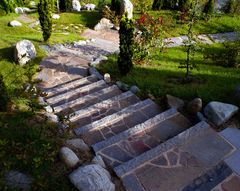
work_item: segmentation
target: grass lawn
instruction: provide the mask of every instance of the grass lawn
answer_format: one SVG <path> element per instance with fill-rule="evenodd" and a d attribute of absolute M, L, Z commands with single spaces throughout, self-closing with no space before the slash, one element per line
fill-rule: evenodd
<path fill-rule="evenodd" d="M 232 95 L 234 90 L 240 83 L 240 68 L 226 68 L 221 66 L 217 66 L 211 61 L 202 59 L 205 53 L 220 51 L 224 46 L 221 44 L 215 44 L 210 46 L 205 45 L 196 53 L 195 60 L 198 67 L 197 69 L 192 71 L 192 74 L 197 77 L 194 83 L 186 84 L 179 83 L 179 81 L 185 74 L 184 69 L 179 69 L 179 64 L 185 60 L 186 54 L 183 47 L 165 49 L 163 53 L 158 50 L 155 50 L 150 57 L 148 65 L 135 65 L 132 71 L 126 76 L 120 76 L 117 67 L 117 55 L 110 56 L 109 60 L 99 66 L 100 71 L 103 73 L 110 73 L 115 80 L 120 80 L 130 85 L 136 85 L 141 89 L 145 96 L 149 93 L 153 95 L 157 98 L 160 98 L 168 94 L 180 97 L 187 100 L 190 100 L 195 97 L 201 97 L 206 105 L 206 103 L 213 100 L 226 102 L 235 104 L 240 106 L 240 101 L 233 99 Z"/>
<path fill-rule="evenodd" d="M 194 25 L 193 32 L 196 34 L 211 34 L 225 32 L 230 32 L 235 31 L 240 29 L 240 25 L 239 18 L 240 20 L 240 15 L 224 15 L 220 14 L 213 17 L 207 21 L 202 19 L 203 20 L 198 20 L 196 24 Z M 166 32 L 168 37 L 186 35 L 187 28 L 187 24 L 182 24 L 177 21 L 177 17 L 179 13 L 176 11 L 162 10 L 160 11 L 149 11 L 148 13 L 154 17 L 154 18 L 161 17 L 163 18 L 163 24 L 165 27 Z M 140 17 L 140 13 L 136 12 L 134 15 L 135 19 L 139 18 Z"/>

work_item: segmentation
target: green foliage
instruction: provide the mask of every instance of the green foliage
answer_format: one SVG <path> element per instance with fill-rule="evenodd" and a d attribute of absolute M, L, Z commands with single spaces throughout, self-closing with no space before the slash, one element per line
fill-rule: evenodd
<path fill-rule="evenodd" d="M 207 14 L 207 16 L 210 16 L 214 14 L 214 0 L 208 0 L 208 1 L 205 6 L 203 12 Z"/>
<path fill-rule="evenodd" d="M 51 10 L 51 0 L 40 0 L 39 4 L 38 5 L 38 9 L 39 19 L 43 33 L 43 37 L 44 41 L 48 41 L 49 37 L 50 38 L 52 31 L 52 27 Z"/>
<path fill-rule="evenodd" d="M 8 102 L 9 100 L 8 96 L 7 89 L 3 80 L 3 77 L 0 73 L 0 112 L 2 111 L 6 111 L 7 109 Z"/>
<path fill-rule="evenodd" d="M 111 3 L 111 10 L 115 12 L 117 14 L 115 15 L 120 15 L 121 14 L 120 9 L 121 11 L 121 0 L 112 0 Z"/>
<path fill-rule="evenodd" d="M 118 67 L 122 75 L 126 75 L 131 69 L 133 66 L 133 60 L 132 62 L 133 57 L 133 53 L 134 35 L 134 27 L 133 20 L 129 19 L 125 16 L 123 16 L 122 20 L 121 18 L 119 34 L 120 38 L 120 51 L 118 59 Z"/>
<path fill-rule="evenodd" d="M 11 12 L 14 12 L 14 8 L 19 5 L 22 5 L 22 2 L 21 1 L 11 0 L 1 0 L 0 3 L 0 9 L 5 10 L 3 11 L 7 14 Z"/>
<path fill-rule="evenodd" d="M 109 19 L 111 22 L 117 26 L 119 26 L 120 19 L 121 19 L 120 15 L 118 15 L 107 6 L 105 6 L 102 10 L 102 17 L 105 18 Z"/>
<path fill-rule="evenodd" d="M 179 10 L 184 11 L 189 11 L 187 10 L 191 9 L 193 2 L 193 0 L 179 0 Z"/>
<path fill-rule="evenodd" d="M 154 0 L 153 4 L 152 5 L 152 9 L 155 10 L 160 10 L 163 6 L 163 4 L 164 0 Z"/>
<path fill-rule="evenodd" d="M 236 14 L 240 14 L 240 1 L 236 0 L 228 0 L 228 1 L 224 8 L 225 13 Z"/>
<path fill-rule="evenodd" d="M 153 2 L 152 4 L 152 0 L 134 0 L 132 1 L 134 8 L 134 10 L 140 11 L 140 13 L 145 13 L 150 10 L 151 10 Z"/>
<path fill-rule="evenodd" d="M 59 0 L 59 7 L 61 11 L 70 11 L 72 8 L 72 0 Z"/>

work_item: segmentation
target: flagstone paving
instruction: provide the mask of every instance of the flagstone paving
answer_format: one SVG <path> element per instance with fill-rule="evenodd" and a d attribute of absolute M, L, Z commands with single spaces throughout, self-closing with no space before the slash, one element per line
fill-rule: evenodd
<path fill-rule="evenodd" d="M 113 169 L 128 191 L 240 191 L 240 130 L 233 128 L 228 128 L 219 133 L 215 132 L 205 121 L 194 125 L 184 116 L 173 108 L 163 112 L 159 106 L 150 99 L 141 100 L 130 91 L 123 92 L 114 84 L 105 82 L 102 75 L 93 68 L 89 67 L 89 63 L 104 55 L 118 51 L 119 41 L 117 31 L 98 31 L 86 30 L 83 34 L 89 41 L 84 45 L 58 45 L 49 49 L 49 56 L 40 63 L 42 70 L 35 78 L 42 80 L 39 86 L 46 94 L 45 100 L 53 109 L 55 114 L 69 117 L 70 123 L 76 136 L 84 139 L 87 144 L 92 147 L 96 155 L 100 155 L 108 167 Z M 201 35 L 197 36 L 204 43 L 210 44 L 214 42 L 234 41 L 237 37 L 235 33 L 225 33 L 227 34 Z M 169 47 L 183 45 L 184 37 L 168 38 L 168 42 L 174 41 Z"/>

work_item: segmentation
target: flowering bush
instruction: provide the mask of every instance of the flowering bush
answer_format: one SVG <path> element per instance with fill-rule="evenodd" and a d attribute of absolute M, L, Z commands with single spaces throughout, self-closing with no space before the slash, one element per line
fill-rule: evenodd
<path fill-rule="evenodd" d="M 134 60 L 139 64 L 145 60 L 150 53 L 150 48 L 155 47 L 163 47 L 164 30 L 163 27 L 163 19 L 160 17 L 156 19 L 155 19 L 150 15 L 146 13 L 145 13 L 141 15 L 141 16 L 136 22 L 137 30 L 138 30 L 135 34 L 134 58 Z"/>

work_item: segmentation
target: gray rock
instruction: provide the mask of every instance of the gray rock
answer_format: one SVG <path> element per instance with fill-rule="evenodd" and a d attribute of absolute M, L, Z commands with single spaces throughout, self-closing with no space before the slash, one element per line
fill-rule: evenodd
<path fill-rule="evenodd" d="M 17 43 L 15 47 L 15 61 L 21 65 L 24 65 L 32 59 L 36 57 L 36 50 L 32 42 L 28 40 L 24 40 L 17 42 Z"/>
<path fill-rule="evenodd" d="M 71 147 L 80 151 L 89 151 L 90 149 L 88 146 L 82 139 L 77 138 L 75 139 L 71 139 L 66 141 L 66 144 Z"/>
<path fill-rule="evenodd" d="M 89 64 L 91 65 L 89 66 L 96 67 L 99 63 L 100 65 L 100 61 L 101 62 L 109 59 L 105 56 L 101 55 Z"/>
<path fill-rule="evenodd" d="M 90 75 L 94 75 L 98 77 L 97 78 L 101 80 L 102 78 L 103 80 L 103 76 L 98 72 L 96 68 L 92 67 L 90 67 L 89 70 Z"/>
<path fill-rule="evenodd" d="M 67 147 L 62 147 L 60 150 L 59 155 L 61 160 L 65 163 L 68 168 L 72 168 L 76 166 L 80 161 L 76 154 L 70 149 Z"/>
<path fill-rule="evenodd" d="M 93 164 L 97 164 L 103 167 L 104 168 L 106 168 L 106 166 L 101 156 L 99 155 L 98 155 L 94 157 L 92 161 Z"/>
<path fill-rule="evenodd" d="M 130 89 L 129 85 L 126 84 L 120 81 L 117 81 L 116 84 L 118 87 L 120 89 L 124 91 L 128 91 Z"/>
<path fill-rule="evenodd" d="M 167 93 L 166 97 L 168 106 L 171 108 L 175 108 L 176 109 L 182 108 L 184 105 L 184 101 L 181 99 L 177 97 L 175 97 L 171 95 L 168 95 Z"/>
<path fill-rule="evenodd" d="M 56 14 L 52 14 L 52 19 L 58 20 L 59 18 L 60 20 L 60 15 Z"/>
<path fill-rule="evenodd" d="M 45 114 L 44 112 L 44 115 L 50 122 L 57 123 L 59 122 L 59 120 L 58 116 L 52 113 L 50 113 L 46 112 Z"/>
<path fill-rule="evenodd" d="M 13 27 L 17 27 L 22 26 L 22 25 L 23 24 L 18 21 L 14 20 L 10 22 L 9 25 L 9 26 Z"/>
<path fill-rule="evenodd" d="M 76 47 L 87 45 L 87 42 L 83 40 L 79 40 L 81 41 L 77 41 L 73 42 L 73 46 Z"/>
<path fill-rule="evenodd" d="M 110 83 L 111 82 L 111 78 L 110 74 L 106 73 L 105 75 L 104 73 L 104 79 L 106 83 Z"/>
<path fill-rule="evenodd" d="M 15 9 L 15 13 L 18 14 L 23 14 L 24 12 L 22 8 L 20 7 L 16 7 Z"/>
<path fill-rule="evenodd" d="M 133 17 L 133 5 L 130 0 L 122 0 L 121 3 L 121 8 L 120 12 L 122 16 L 125 12 L 127 12 L 129 20 L 130 19 L 134 18 Z"/>
<path fill-rule="evenodd" d="M 115 189 L 115 185 L 111 182 L 110 178 L 110 174 L 104 168 L 99 165 L 95 164 L 91 164 L 93 165 L 83 166 L 85 167 L 80 167 L 76 170 L 72 172 L 69 176 L 69 178 L 70 180 L 77 189 L 83 191 L 114 191 Z"/>
<path fill-rule="evenodd" d="M 208 120 L 212 122 L 216 125 L 221 125 L 228 120 L 236 113 L 237 113 L 239 109 L 237 106 L 229 104 L 218 102 L 212 101 L 214 102 L 210 102 L 204 109 L 204 113 Z"/>
<path fill-rule="evenodd" d="M 130 87 L 130 91 L 135 94 L 139 92 L 141 90 L 135 85 L 134 85 Z"/>
<path fill-rule="evenodd" d="M 45 111 L 49 113 L 53 113 L 53 108 L 52 107 L 48 105 L 49 106 L 46 106 L 44 107 Z"/>
<path fill-rule="evenodd" d="M 87 4 L 83 6 L 83 9 L 86 10 L 95 10 L 96 6 L 95 4 Z"/>
<path fill-rule="evenodd" d="M 80 12 L 81 8 L 81 6 L 79 0 L 72 0 L 72 7 L 73 11 L 75 11 Z"/>
<path fill-rule="evenodd" d="M 188 113 L 194 115 L 195 115 L 202 110 L 202 99 L 200 98 L 196 98 L 194 99 L 188 103 L 187 108 Z"/>
<path fill-rule="evenodd" d="M 16 171 L 8 171 L 10 172 L 6 173 L 5 177 L 6 185 L 7 185 L 13 188 L 18 189 L 26 190 L 30 190 L 31 184 L 32 182 L 32 178 L 20 172 Z"/>
<path fill-rule="evenodd" d="M 112 21 L 108 20 L 110 19 L 102 18 L 99 22 L 94 28 L 94 30 L 98 31 L 99 30 L 103 30 L 110 29 L 114 27 L 114 24 L 110 22 Z"/>
<path fill-rule="evenodd" d="M 38 100 L 39 105 L 44 106 L 48 105 L 44 98 L 40 96 L 39 95 Z"/>

